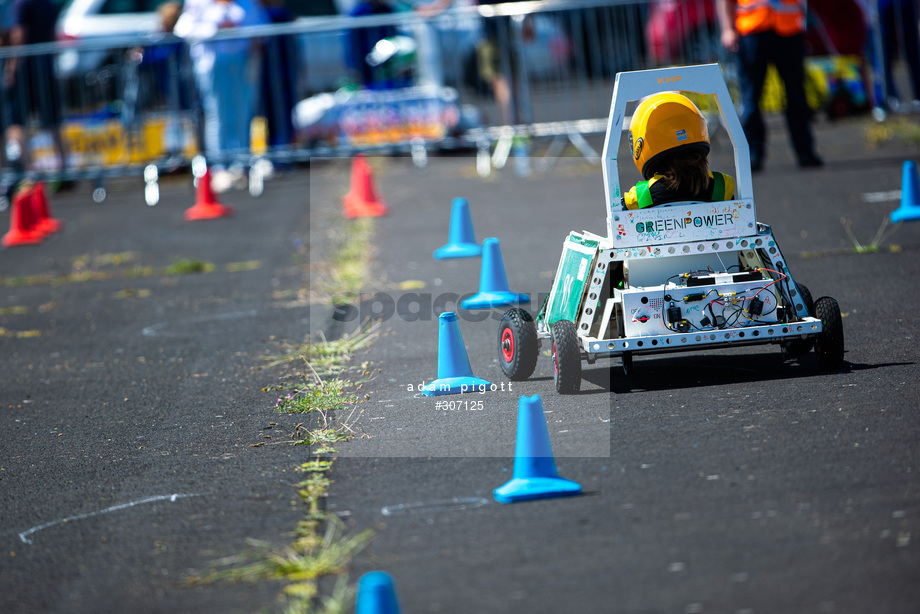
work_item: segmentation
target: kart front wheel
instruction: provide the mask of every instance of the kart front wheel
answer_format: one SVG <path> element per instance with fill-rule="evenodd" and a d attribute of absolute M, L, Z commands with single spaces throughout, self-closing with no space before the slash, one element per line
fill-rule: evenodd
<path fill-rule="evenodd" d="M 781 345 L 781 350 L 782 354 L 785 359 L 795 358 L 806 354 L 811 351 L 814 345 L 814 339 L 810 337 L 785 340 Z M 815 304 L 809 289 L 804 284 L 797 284 L 801 299 L 806 308 L 808 315 L 815 316 Z"/>
<path fill-rule="evenodd" d="M 568 394 L 576 392 L 580 389 L 581 377 L 581 357 L 575 324 L 567 320 L 558 320 L 551 329 L 552 345 L 552 353 L 554 368 L 554 378 L 557 391 L 561 394 Z"/>
<path fill-rule="evenodd" d="M 533 374 L 536 365 L 538 354 L 538 348 L 536 330 L 532 317 L 528 312 L 520 308 L 512 308 L 505 312 L 501 319 L 498 333 L 499 363 L 505 375 L 513 381 L 520 381 L 525 380 Z"/>
<path fill-rule="evenodd" d="M 830 297 L 821 297 L 815 303 L 815 316 L 822 321 L 822 331 L 816 336 L 815 345 L 819 367 L 824 370 L 836 370 L 840 368 L 843 362 L 845 349 L 844 344 L 844 337 L 841 313 L 837 301 Z"/>

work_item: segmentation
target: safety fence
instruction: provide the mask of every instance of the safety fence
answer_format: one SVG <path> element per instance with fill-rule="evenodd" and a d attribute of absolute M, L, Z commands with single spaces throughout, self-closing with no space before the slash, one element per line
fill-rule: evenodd
<path fill-rule="evenodd" d="M 58 43 L 0 48 L 0 62 L 18 61 L 17 84 L 3 91 L 4 129 L 9 128 L 19 108 L 27 135 L 25 144 L 8 138 L 0 181 L 6 187 L 23 176 L 96 181 L 95 199 L 105 198 L 105 178 L 124 175 L 143 176 L 148 183 L 147 202 L 155 205 L 157 176 L 164 170 L 188 166 L 202 153 L 208 164 L 248 171 L 250 192 L 260 194 L 265 173 L 273 166 L 359 152 L 408 152 L 422 166 L 431 151 L 464 147 L 478 152 L 477 168 L 484 175 L 521 148 L 545 149 L 543 164 L 549 164 L 570 143 L 588 158 L 598 158 L 585 136 L 604 132 L 616 72 L 669 65 L 720 62 L 731 84 L 733 63 L 721 47 L 713 0 L 553 0 L 477 6 L 472 0 L 456 0 L 449 9 L 434 16 L 417 11 L 356 17 L 336 16 L 304 17 L 285 23 L 223 30 L 204 40 L 153 31 L 140 36 L 85 38 Z M 847 87 L 863 82 L 858 63 L 841 62 L 839 50 L 831 48 L 816 73 L 816 107 L 832 95 L 829 75 L 844 75 Z M 60 144 L 53 127 L 56 109 L 60 109 Z M 866 104 L 865 93 L 853 90 L 854 104 Z M 834 47 L 824 26 L 825 42 Z"/>

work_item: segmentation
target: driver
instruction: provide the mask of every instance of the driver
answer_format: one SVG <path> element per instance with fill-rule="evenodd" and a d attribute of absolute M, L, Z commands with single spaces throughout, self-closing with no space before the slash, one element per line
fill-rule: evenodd
<path fill-rule="evenodd" d="M 709 133 L 706 120 L 690 99 L 678 93 L 666 92 L 651 96 L 640 102 L 631 118 L 628 135 L 630 148 L 637 168 L 646 180 L 638 183 L 623 196 L 622 205 L 627 209 L 641 209 L 681 201 L 699 201 L 714 202 L 734 199 L 735 183 L 730 175 L 709 171 L 708 155 L 710 150 Z"/>

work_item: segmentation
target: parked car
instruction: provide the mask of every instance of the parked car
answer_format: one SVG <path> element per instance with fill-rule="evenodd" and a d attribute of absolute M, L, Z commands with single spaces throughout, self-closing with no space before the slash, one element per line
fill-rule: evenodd
<path fill-rule="evenodd" d="M 57 38 L 62 42 L 90 41 L 95 40 L 100 42 L 117 37 L 135 38 L 156 33 L 159 28 L 159 19 L 155 9 L 166 0 L 70 0 L 62 8 L 56 24 Z M 59 56 L 57 64 L 58 75 L 63 78 L 72 78 L 98 70 L 112 59 L 112 50 L 65 49 Z"/>

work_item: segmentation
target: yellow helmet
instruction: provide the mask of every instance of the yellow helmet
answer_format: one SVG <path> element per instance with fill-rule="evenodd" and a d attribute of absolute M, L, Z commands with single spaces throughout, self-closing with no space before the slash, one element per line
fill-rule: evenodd
<path fill-rule="evenodd" d="M 636 108 L 631 119 L 628 132 L 629 144 L 636 166 L 645 179 L 650 179 L 655 173 L 664 153 L 696 149 L 708 154 L 710 148 L 708 126 L 698 108 L 685 96 L 670 91 L 653 95 L 643 100 Z"/>

